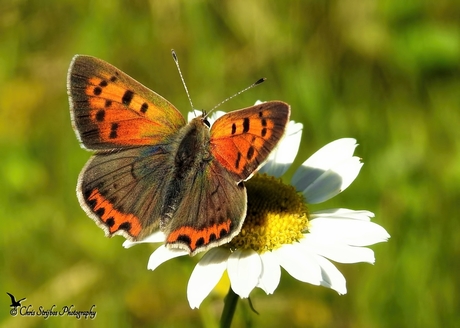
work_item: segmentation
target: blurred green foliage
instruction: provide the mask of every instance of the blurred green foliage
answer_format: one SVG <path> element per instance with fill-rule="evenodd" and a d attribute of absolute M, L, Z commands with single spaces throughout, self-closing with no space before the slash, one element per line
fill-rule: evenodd
<path fill-rule="evenodd" d="M 0 2 L 0 216 L 3 228 L 0 236 L 0 326 L 33 327 L 128 326 L 151 327 L 217 327 L 226 289 L 217 288 L 197 310 L 190 310 L 186 297 L 186 284 L 197 259 L 184 257 L 167 262 L 152 273 L 145 268 L 153 246 L 145 245 L 126 250 L 121 247 L 122 238 L 107 239 L 80 208 L 74 191 L 78 174 L 90 155 L 80 148 L 71 127 L 66 92 L 66 72 L 72 56 L 77 53 L 93 55 L 110 62 L 171 101 L 185 114 L 190 108 L 169 50 L 175 48 L 195 106 L 206 109 L 265 75 L 267 82 L 223 105 L 225 111 L 250 105 L 257 99 L 286 101 L 292 105 L 292 118 L 304 124 L 303 139 L 296 166 L 324 144 L 341 137 L 356 137 L 360 145 L 355 152 L 365 160 L 361 174 L 349 189 L 321 206 L 371 210 L 377 214 L 374 221 L 386 228 L 392 237 L 388 243 L 375 245 L 376 264 L 337 265 L 347 279 L 348 294 L 340 296 L 331 290 L 298 282 L 283 272 L 281 284 L 271 297 L 256 289 L 251 295 L 259 316 L 251 313 L 247 301 L 239 302 L 234 327 L 451 327 L 460 325 L 460 241 L 459 234 L 460 166 L 460 4 L 455 1 L 355 1 L 205 1 L 100 1 L 53 1 L 4 0 Z M 98 317 L 92 321 L 64 318 L 10 317 L 7 291 L 37 307 L 73 305 L 78 309 L 88 309 L 95 303 Z"/>

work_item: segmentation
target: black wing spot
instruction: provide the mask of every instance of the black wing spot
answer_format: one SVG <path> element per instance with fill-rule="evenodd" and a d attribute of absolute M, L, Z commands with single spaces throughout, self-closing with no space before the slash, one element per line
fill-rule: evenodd
<path fill-rule="evenodd" d="M 89 190 L 85 190 L 84 193 L 83 191 L 84 197 L 87 201 L 88 204 L 90 204 L 90 200 L 89 202 L 88 200 L 91 195 L 93 191 L 93 189 L 87 189 Z"/>
<path fill-rule="evenodd" d="M 190 247 L 191 243 L 191 240 L 189 236 L 185 235 L 179 235 L 176 241 L 178 241 L 184 243 Z"/>
<path fill-rule="evenodd" d="M 99 87 L 95 87 L 93 91 L 93 94 L 97 96 L 101 94 L 102 92 L 102 88 L 98 86 Z"/>
<path fill-rule="evenodd" d="M 122 102 L 123 104 L 128 106 L 131 102 L 134 96 L 134 92 L 130 90 L 126 90 L 122 98 Z"/>
<path fill-rule="evenodd" d="M 214 233 L 211 233 L 210 237 L 209 235 L 209 241 L 211 242 L 216 240 L 217 238 L 215 234 Z"/>
<path fill-rule="evenodd" d="M 105 110 L 101 109 L 96 113 L 96 120 L 99 122 L 103 122 L 105 118 Z"/>
<path fill-rule="evenodd" d="M 262 126 L 266 127 L 267 126 L 267 122 L 266 119 L 262 119 L 261 122 Z"/>
<path fill-rule="evenodd" d="M 112 101 L 107 99 L 105 103 L 105 106 L 106 108 L 111 106 L 112 105 Z"/>
<path fill-rule="evenodd" d="M 225 229 L 221 229 L 219 234 L 220 236 L 218 237 L 222 238 L 226 236 L 227 234 L 228 236 L 228 231 Z"/>
<path fill-rule="evenodd" d="M 203 237 L 201 237 L 196 241 L 195 245 L 195 249 L 197 247 L 203 246 L 205 243 L 205 241 Z"/>
<path fill-rule="evenodd" d="M 112 123 L 111 127 L 111 131 L 109 137 L 110 139 L 114 139 L 117 138 L 117 131 L 119 127 L 119 124 L 117 123 Z"/>
<path fill-rule="evenodd" d="M 249 118 L 244 118 L 243 123 L 243 133 L 247 133 L 249 131 L 250 127 L 250 122 Z"/>
<path fill-rule="evenodd" d="M 94 209 L 97 204 L 97 201 L 95 199 L 89 200 L 88 199 L 86 196 L 86 202 L 88 206 L 92 209 Z"/>
<path fill-rule="evenodd" d="M 125 221 L 124 223 L 123 221 L 123 223 L 119 225 L 119 229 L 122 229 L 128 231 L 132 228 L 130 227 L 132 227 L 130 222 Z"/>
<path fill-rule="evenodd" d="M 261 136 L 264 137 L 266 136 L 267 132 L 267 128 L 264 127 L 261 132 Z"/>
<path fill-rule="evenodd" d="M 240 164 L 241 157 L 241 153 L 239 151 L 237 157 L 235 164 L 235 168 L 238 169 Z"/>
<path fill-rule="evenodd" d="M 111 217 L 109 218 L 104 222 L 110 227 L 113 227 L 115 223 L 115 221 L 113 217 Z"/>
<path fill-rule="evenodd" d="M 250 160 L 253 158 L 254 152 L 255 151 L 253 147 L 251 146 L 250 146 L 247 153 L 247 159 Z"/>
<path fill-rule="evenodd" d="M 94 212 L 97 216 L 101 217 L 103 216 L 105 212 L 105 208 L 99 208 L 98 210 Z"/>
<path fill-rule="evenodd" d="M 231 133 L 232 135 L 235 134 L 236 130 L 236 124 L 234 123 L 233 122 L 232 127 Z"/>
<path fill-rule="evenodd" d="M 148 110 L 148 106 L 149 107 L 147 103 L 144 102 L 141 107 L 140 111 L 143 113 L 144 113 Z"/>
<path fill-rule="evenodd" d="M 106 87 L 108 85 L 107 81 L 103 80 L 99 83 L 100 88 L 101 87 Z"/>
<path fill-rule="evenodd" d="M 110 79 L 111 82 L 115 82 L 117 79 L 117 77 L 115 76 L 111 76 Z M 116 74 L 118 74 L 117 71 Z"/>

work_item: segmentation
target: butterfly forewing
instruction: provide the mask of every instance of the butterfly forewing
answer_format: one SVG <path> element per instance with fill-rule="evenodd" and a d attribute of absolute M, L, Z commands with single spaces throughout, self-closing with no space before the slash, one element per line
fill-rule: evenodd
<path fill-rule="evenodd" d="M 72 121 L 77 135 L 84 146 L 89 149 L 108 149 L 158 144 L 165 141 L 165 139 L 185 124 L 184 118 L 174 106 L 162 97 L 111 65 L 94 57 L 77 55 L 73 59 L 68 72 L 68 90 Z"/>
<path fill-rule="evenodd" d="M 219 118 L 211 127 L 211 141 L 210 145 L 213 156 L 230 172 L 240 179 L 243 180 L 247 179 L 260 165 L 264 163 L 270 153 L 276 146 L 283 135 L 290 116 L 290 108 L 288 104 L 278 101 L 271 101 L 243 109 L 231 112 Z"/>

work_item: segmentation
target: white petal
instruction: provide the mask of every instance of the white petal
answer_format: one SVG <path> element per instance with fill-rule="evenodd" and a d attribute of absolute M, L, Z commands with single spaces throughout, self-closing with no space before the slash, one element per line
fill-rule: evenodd
<path fill-rule="evenodd" d="M 151 255 L 148 262 L 148 269 L 153 271 L 154 270 L 160 265 L 165 262 L 173 258 L 185 255 L 188 255 L 188 252 L 184 250 L 180 249 L 170 249 L 165 246 L 166 245 L 162 245 L 156 249 Z"/>
<path fill-rule="evenodd" d="M 242 298 L 247 298 L 254 287 L 256 287 L 262 271 L 262 263 L 258 254 L 252 250 L 237 250 L 231 254 L 228 260 L 227 270 L 233 291 Z"/>
<path fill-rule="evenodd" d="M 266 252 L 262 254 L 261 253 L 260 257 L 262 261 L 262 273 L 257 286 L 262 289 L 268 294 L 272 294 L 277 287 L 280 281 L 281 273 L 281 269 L 276 258 L 272 252 Z"/>
<path fill-rule="evenodd" d="M 125 240 L 125 241 L 122 246 L 125 248 L 129 248 L 138 244 L 143 243 L 155 243 L 164 242 L 166 238 L 164 233 L 160 231 L 156 231 L 156 232 L 148 236 L 142 240 L 133 242 L 134 241 Z"/>
<path fill-rule="evenodd" d="M 187 295 L 190 306 L 192 309 L 199 308 L 200 305 L 219 281 L 227 266 L 226 262 L 230 254 L 230 250 L 223 248 L 213 248 L 206 253 L 195 267 L 190 278 L 187 289 Z"/>
<path fill-rule="evenodd" d="M 213 111 L 208 118 L 208 122 L 209 121 L 211 125 L 219 118 L 225 115 L 227 113 L 223 111 Z"/>
<path fill-rule="evenodd" d="M 300 144 L 303 126 L 301 123 L 295 123 L 294 121 L 290 121 L 287 126 L 285 134 L 281 140 L 278 145 L 270 154 L 265 164 L 260 168 L 259 173 L 266 173 L 273 176 L 278 177 L 282 176 L 288 169 L 294 160 L 297 154 Z"/>
<path fill-rule="evenodd" d="M 202 116 L 202 112 L 201 110 L 197 110 L 195 109 L 194 111 L 190 112 L 187 113 L 187 121 L 189 122 L 195 118 L 200 116 L 201 114 Z"/>
<path fill-rule="evenodd" d="M 291 276 L 300 281 L 309 283 L 315 285 L 319 285 L 321 281 L 321 269 L 314 255 L 309 252 L 307 252 L 301 247 L 297 244 L 287 244 L 272 252 L 276 256 L 279 263 Z"/>
<path fill-rule="evenodd" d="M 381 242 L 386 242 L 390 236 L 382 226 L 372 222 L 350 219 L 318 218 L 310 221 L 309 232 L 317 238 L 323 238 L 324 241 L 339 242 L 354 246 L 366 246 Z"/>
<path fill-rule="evenodd" d="M 338 269 L 329 261 L 321 256 L 317 256 L 317 260 L 321 268 L 322 279 L 320 285 L 336 290 L 340 294 L 346 294 L 347 292 L 346 285 L 346 281 L 344 277 Z"/>
<path fill-rule="evenodd" d="M 323 202 L 333 197 L 347 188 L 354 180 L 357 176 L 363 164 L 358 157 L 352 157 L 324 172 L 306 188 L 302 191 L 308 203 L 313 204 Z"/>
<path fill-rule="evenodd" d="M 299 190 L 304 190 L 318 178 L 322 174 L 337 164 L 351 158 L 357 145 L 355 139 L 351 138 L 342 138 L 334 141 L 324 146 L 303 163 L 295 173 L 292 179 L 292 184 Z"/>
<path fill-rule="evenodd" d="M 370 221 L 370 217 L 371 218 L 375 217 L 374 213 L 366 210 L 353 210 L 342 208 L 338 208 L 334 209 L 329 209 L 318 211 L 313 212 L 310 216 L 310 220 L 317 218 L 334 218 L 353 219 L 366 221 Z"/>
<path fill-rule="evenodd" d="M 335 241 L 328 240 L 314 234 L 309 233 L 304 235 L 306 237 L 299 242 L 307 249 L 313 250 L 318 254 L 339 263 L 352 263 L 365 262 L 373 264 L 375 261 L 374 253 L 370 248 L 352 246 Z"/>

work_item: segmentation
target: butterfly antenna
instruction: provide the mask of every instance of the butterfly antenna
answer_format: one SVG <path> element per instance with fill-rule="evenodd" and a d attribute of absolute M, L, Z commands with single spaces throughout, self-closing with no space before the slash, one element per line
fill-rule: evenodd
<path fill-rule="evenodd" d="M 174 49 L 171 50 L 172 56 L 176 65 L 182 82 L 187 95 L 189 101 L 192 108 L 192 112 L 195 113 L 194 107 L 188 90 L 184 79 L 180 68 L 178 58 L 174 50 Z"/>
<path fill-rule="evenodd" d="M 262 83 L 267 79 L 265 78 L 261 78 L 249 86 L 242 90 L 227 98 L 215 106 L 209 111 L 206 113 L 206 117 L 213 111 L 217 108 L 221 106 L 223 104 L 246 91 Z"/>

